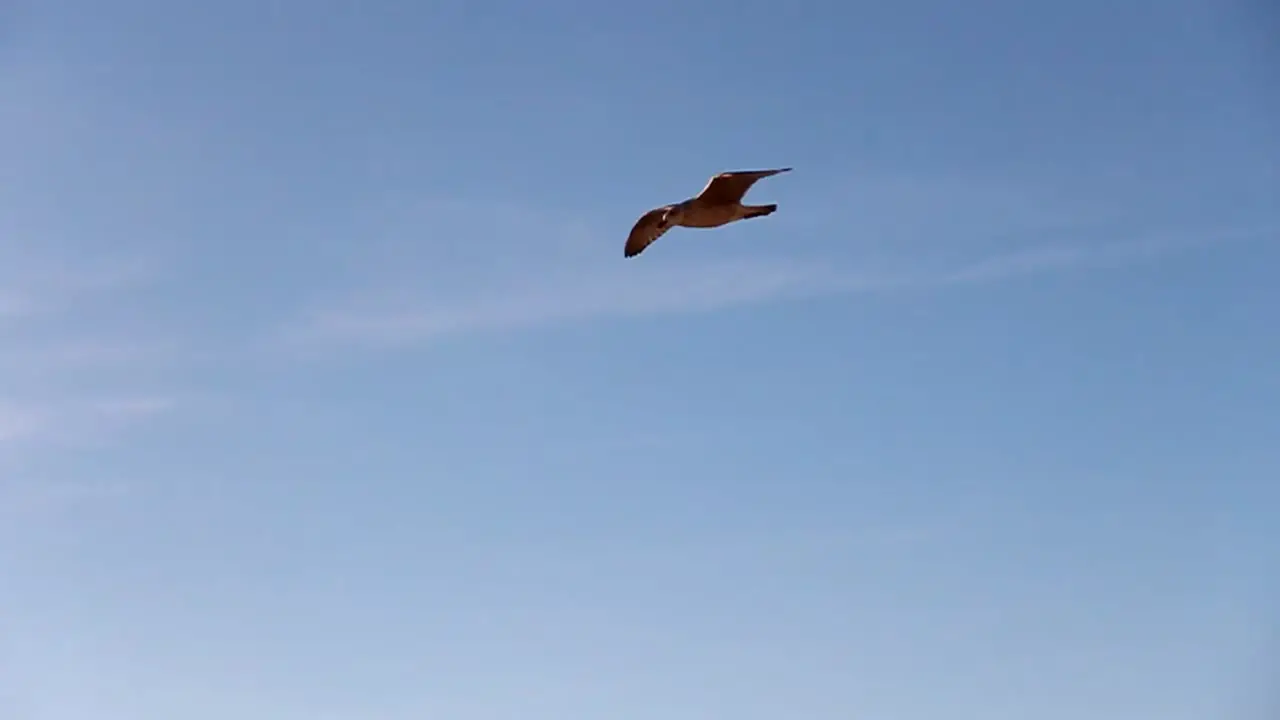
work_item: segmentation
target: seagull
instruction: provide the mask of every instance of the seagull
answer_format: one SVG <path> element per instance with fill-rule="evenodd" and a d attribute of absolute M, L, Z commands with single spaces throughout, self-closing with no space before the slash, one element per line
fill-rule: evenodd
<path fill-rule="evenodd" d="M 760 179 L 788 171 L 793 168 L 775 168 L 777 169 L 722 172 L 712 177 L 698 195 L 680 202 L 653 209 L 642 215 L 632 228 L 625 245 L 624 256 L 629 258 L 638 255 L 672 227 L 709 228 L 719 227 L 739 220 L 766 216 L 776 211 L 778 205 L 742 205 L 741 200 L 750 187 Z"/>

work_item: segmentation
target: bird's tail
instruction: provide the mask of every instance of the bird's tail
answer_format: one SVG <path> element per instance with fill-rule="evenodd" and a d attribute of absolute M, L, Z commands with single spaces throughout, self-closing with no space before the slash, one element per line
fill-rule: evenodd
<path fill-rule="evenodd" d="M 747 209 L 748 211 L 744 217 L 748 219 L 758 217 L 763 217 L 771 214 L 776 211 L 778 207 L 777 204 L 768 204 L 770 205 L 754 206 L 749 206 Z"/>

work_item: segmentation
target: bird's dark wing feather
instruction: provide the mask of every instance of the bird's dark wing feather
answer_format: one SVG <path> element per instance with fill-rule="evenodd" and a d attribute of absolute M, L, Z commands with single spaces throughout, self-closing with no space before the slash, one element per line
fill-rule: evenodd
<path fill-rule="evenodd" d="M 625 245 L 624 252 L 624 257 L 632 257 L 641 253 L 651 244 L 664 234 L 670 228 L 661 226 L 662 215 L 672 206 L 663 206 L 649 211 L 640 217 L 631 230 Z"/>

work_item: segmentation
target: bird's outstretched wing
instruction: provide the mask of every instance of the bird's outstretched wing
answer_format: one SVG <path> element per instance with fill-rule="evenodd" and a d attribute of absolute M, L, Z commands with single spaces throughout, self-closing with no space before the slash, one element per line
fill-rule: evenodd
<path fill-rule="evenodd" d="M 741 171 L 732 171 L 721 173 L 711 178 L 705 187 L 698 194 L 697 198 L 705 203 L 713 205 L 738 203 L 754 183 L 762 178 L 789 171 L 793 168 L 778 168 L 776 169 Z"/>
<path fill-rule="evenodd" d="M 624 257 L 632 257 L 637 255 L 664 234 L 671 226 L 661 227 L 661 219 L 663 215 L 672 206 L 668 205 L 650 210 L 640 217 L 631 230 L 625 245 Z"/>

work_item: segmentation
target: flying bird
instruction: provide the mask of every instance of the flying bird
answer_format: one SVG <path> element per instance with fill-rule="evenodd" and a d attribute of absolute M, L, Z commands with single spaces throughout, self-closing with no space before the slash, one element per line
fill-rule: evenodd
<path fill-rule="evenodd" d="M 672 227 L 709 228 L 719 227 L 739 220 L 766 216 L 776 211 L 778 205 L 742 205 L 742 198 L 754 183 L 763 178 L 789 171 L 793 168 L 724 172 L 712 177 L 698 195 L 680 202 L 653 209 L 642 215 L 632 228 L 625 245 L 624 257 L 637 256 Z"/>

